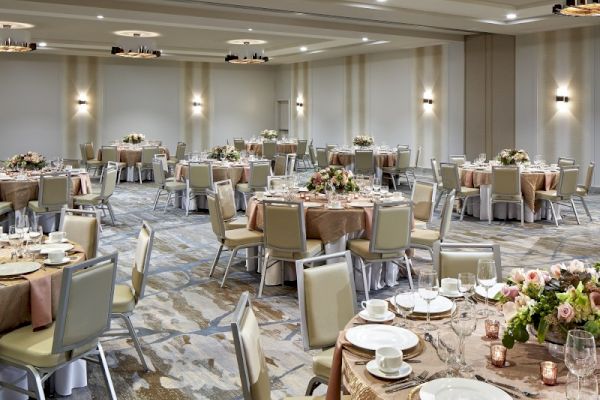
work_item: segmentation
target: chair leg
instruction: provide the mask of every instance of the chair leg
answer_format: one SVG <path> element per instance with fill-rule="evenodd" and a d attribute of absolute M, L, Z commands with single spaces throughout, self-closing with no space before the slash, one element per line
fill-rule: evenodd
<path fill-rule="evenodd" d="M 520 203 L 521 209 L 521 226 L 524 227 L 524 202 L 522 198 Z"/>
<path fill-rule="evenodd" d="M 548 201 L 549 206 L 551 211 L 552 217 L 554 220 L 556 227 L 558 227 L 559 226 L 556 214 L 554 207 L 554 204 L 550 201 Z"/>
<path fill-rule="evenodd" d="M 311 379 L 308 384 L 307 387 L 306 391 L 305 396 L 312 396 L 313 393 L 316 388 L 322 384 L 321 380 L 316 376 L 312 378 Z"/>
<path fill-rule="evenodd" d="M 267 270 L 269 266 L 268 261 L 269 263 L 269 257 L 268 253 L 266 253 L 261 274 L 261 279 L 259 287 L 258 298 L 261 298 L 266 280 L 266 276 Z"/>
<path fill-rule="evenodd" d="M 138 168 L 138 171 L 139 183 L 142 184 L 142 175 L 141 168 Z"/>
<path fill-rule="evenodd" d="M 438 207 L 440 202 L 443 195 L 443 191 L 441 189 L 437 195 L 437 198 L 434 207 L 434 212 Z"/>
<path fill-rule="evenodd" d="M 361 268 L 363 279 L 363 283 L 364 287 L 365 297 L 367 301 L 370 299 L 369 296 L 370 288 L 368 284 L 368 281 L 366 273 L 366 266 L 363 259 L 359 258 L 361 264 Z"/>
<path fill-rule="evenodd" d="M 114 212 L 110 203 L 111 202 L 107 202 L 106 204 L 106 208 L 108 209 L 111 220 L 113 226 L 115 226 L 115 221 Z"/>
<path fill-rule="evenodd" d="M 172 196 L 172 192 L 169 192 L 168 195 L 163 211 L 163 213 L 166 213 L 166 210 L 170 202 Z"/>
<path fill-rule="evenodd" d="M 460 217 L 460 221 L 463 221 L 464 214 L 466 209 L 468 197 L 465 197 L 463 200 L 463 205 L 461 211 Z"/>
<path fill-rule="evenodd" d="M 231 265 L 232 265 L 234 259 L 238 251 L 237 247 L 236 249 L 233 250 L 231 255 L 230 257 L 224 273 L 220 287 L 223 288 Z"/>
<path fill-rule="evenodd" d="M 576 209 L 575 204 L 573 198 L 571 198 L 570 201 L 572 208 L 573 211 L 575 215 L 578 225 L 580 225 L 580 221 L 578 213 Z"/>
<path fill-rule="evenodd" d="M 42 382 L 41 377 L 38 371 L 34 367 L 27 365 L 25 367 L 31 379 L 29 380 L 30 384 L 34 386 L 33 390 L 37 399 L 40 400 L 45 400 L 45 395 Z"/>
<path fill-rule="evenodd" d="M 221 244 L 215 257 L 212 265 L 210 270 L 209 277 L 212 277 L 213 274 L 215 269 L 218 262 L 224 246 L 225 245 Z"/>
<path fill-rule="evenodd" d="M 109 396 L 111 400 L 117 400 L 117 398 L 111 377 L 109 369 L 103 349 L 99 342 L 97 346 L 98 352 L 98 356 L 100 364 L 102 367 L 103 376 L 107 389 Z"/>
<path fill-rule="evenodd" d="M 493 206 L 491 198 L 489 198 L 488 201 L 488 225 L 491 225 L 492 221 L 492 216 Z"/>
<path fill-rule="evenodd" d="M 398 190 L 397 189 L 396 181 L 395 177 L 393 173 L 390 173 L 390 175 L 392 182 L 394 191 Z"/>
<path fill-rule="evenodd" d="M 584 198 L 585 197 L 579 197 L 579 198 L 590 221 L 591 222 L 593 221 L 592 216 L 589 210 L 586 202 Z"/>
<path fill-rule="evenodd" d="M 412 268 L 412 263 L 411 261 L 405 253 L 404 257 L 405 263 L 406 265 L 408 278 L 409 282 L 409 286 L 412 291 L 414 286 L 413 287 Z"/>
<path fill-rule="evenodd" d="M 153 211 L 157 210 L 156 209 L 157 204 L 159 199 L 159 197 L 162 191 L 163 190 L 159 188 L 156 195 L 153 207 Z"/>
<path fill-rule="evenodd" d="M 189 216 L 189 212 L 190 206 L 191 201 L 190 194 L 186 192 L 184 196 L 183 195 L 182 198 L 185 197 L 186 216 Z"/>

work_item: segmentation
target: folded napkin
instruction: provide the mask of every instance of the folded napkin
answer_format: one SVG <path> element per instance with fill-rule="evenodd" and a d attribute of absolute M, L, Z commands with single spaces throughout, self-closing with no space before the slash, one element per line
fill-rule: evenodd
<path fill-rule="evenodd" d="M 46 327 L 52 323 L 52 315 L 51 284 L 51 275 L 47 274 L 35 276 L 34 274 L 28 274 L 23 277 L 28 280 L 30 284 L 30 301 L 32 326 L 34 331 L 42 329 Z"/>
<path fill-rule="evenodd" d="M 341 400 L 342 365 L 342 351 L 345 343 L 347 343 L 345 337 L 345 332 L 341 331 L 336 342 L 330 375 L 326 395 L 326 400 Z"/>

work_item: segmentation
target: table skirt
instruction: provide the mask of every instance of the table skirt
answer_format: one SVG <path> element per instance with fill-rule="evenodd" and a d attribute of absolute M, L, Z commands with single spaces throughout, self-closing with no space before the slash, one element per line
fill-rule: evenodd
<path fill-rule="evenodd" d="M 61 396 L 70 396 L 75 388 L 87 387 L 87 366 L 85 360 L 78 360 L 56 371 L 53 376 L 55 392 Z M 10 382 L 23 389 L 33 389 L 34 385 L 29 380 L 25 371 L 14 367 L 8 366 L 0 365 L 0 380 Z M 0 388 L 0 400 L 27 400 L 29 396 L 2 388 Z"/>

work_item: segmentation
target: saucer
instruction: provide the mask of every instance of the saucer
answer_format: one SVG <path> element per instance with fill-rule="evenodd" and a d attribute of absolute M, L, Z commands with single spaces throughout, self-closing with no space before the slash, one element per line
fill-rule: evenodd
<path fill-rule="evenodd" d="M 45 242 L 45 244 L 51 244 L 68 243 L 70 239 L 64 238 L 59 241 L 50 241 L 48 238 Z"/>
<path fill-rule="evenodd" d="M 370 360 L 366 365 L 367 371 L 376 377 L 384 379 L 389 379 L 394 380 L 404 378 L 412 373 L 412 367 L 408 363 L 404 362 L 403 363 L 398 371 L 394 373 L 387 373 L 380 370 L 377 364 L 377 360 Z"/>
<path fill-rule="evenodd" d="M 327 205 L 326 208 L 332 210 L 342 210 L 345 208 L 342 206 L 336 207 L 329 205 Z"/>
<path fill-rule="evenodd" d="M 70 262 L 70 258 L 69 257 L 65 257 L 59 262 L 52 262 L 48 259 L 45 259 L 43 262 L 44 264 L 49 265 L 61 265 Z"/>
<path fill-rule="evenodd" d="M 451 291 L 449 292 L 443 291 L 440 287 L 439 294 L 442 296 L 449 298 L 458 298 L 463 297 L 463 294 L 458 291 Z"/>
<path fill-rule="evenodd" d="M 393 320 L 395 316 L 393 312 L 386 310 L 386 313 L 381 317 L 374 317 L 370 315 L 367 311 L 368 310 L 363 310 L 359 312 L 359 316 L 364 320 L 370 322 L 385 322 Z"/>

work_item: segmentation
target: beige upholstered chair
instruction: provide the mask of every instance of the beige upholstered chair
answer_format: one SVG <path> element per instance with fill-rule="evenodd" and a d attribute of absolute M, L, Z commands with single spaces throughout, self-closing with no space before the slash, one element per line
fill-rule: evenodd
<path fill-rule="evenodd" d="M 245 228 L 247 227 L 248 221 L 247 216 L 238 216 L 235 199 L 235 194 L 231 180 L 230 179 L 214 183 L 215 193 L 217 195 L 221 209 L 221 215 L 222 215 L 226 230 Z"/>
<path fill-rule="evenodd" d="M 154 180 L 158 188 L 154 201 L 153 210 L 156 210 L 160 195 L 167 194 L 167 199 L 163 211 L 165 213 L 173 194 L 175 194 L 183 199 L 187 187 L 186 183 L 181 182 L 169 181 L 166 180 L 164 170 L 160 161 L 155 161 L 153 164 L 153 170 Z M 186 201 L 186 211 L 188 205 Z"/>
<path fill-rule="evenodd" d="M 182 142 L 178 142 L 177 144 L 175 156 L 171 156 L 168 161 L 169 166 L 173 166 L 179 162 L 184 160 L 185 158 L 186 147 L 186 143 Z"/>
<path fill-rule="evenodd" d="M 329 167 L 328 152 L 326 148 L 321 148 L 317 147 L 316 150 L 317 165 L 319 169 L 323 169 Z"/>
<path fill-rule="evenodd" d="M 309 146 L 309 154 L 311 163 L 313 167 L 314 168 L 318 168 L 317 155 L 317 154 L 311 140 L 311 144 Z"/>
<path fill-rule="evenodd" d="M 0 216 L 3 216 L 12 212 L 13 212 L 13 207 L 11 202 L 0 202 Z"/>
<path fill-rule="evenodd" d="M 101 367 L 109 398 L 113 400 L 117 399 L 103 349 L 98 339 L 109 326 L 112 300 L 116 274 L 117 254 L 114 254 L 63 268 L 58 309 L 55 322 L 45 329 L 34 331 L 32 325 L 27 325 L 5 333 L 0 338 L 0 365 L 7 365 L 26 371 L 32 388 L 27 390 L 14 386 L 12 382 L 0 382 L 1 387 L 41 400 L 45 399 L 43 384 L 58 370 L 78 360 L 96 356 Z"/>
<path fill-rule="evenodd" d="M 100 228 L 101 224 L 99 211 L 84 210 L 78 209 L 67 209 L 65 206 L 61 211 L 59 230 L 65 232 L 66 238 L 77 243 L 84 248 L 87 260 L 97 256 L 98 245 L 100 234 Z"/>
<path fill-rule="evenodd" d="M 108 168 L 103 172 L 105 175 L 102 184 L 100 193 L 92 193 L 73 197 L 74 205 L 83 208 L 90 208 L 93 210 L 101 209 L 103 211 L 108 210 L 113 227 L 115 224 L 115 218 L 113 209 L 110 203 L 110 198 L 113 194 L 116 186 L 117 170 L 115 169 Z"/>
<path fill-rule="evenodd" d="M 311 395 L 318 385 L 328 383 L 331 371 L 334 349 L 339 333 L 357 313 L 352 260 L 350 251 L 327 255 L 296 261 L 296 272 L 298 288 L 298 299 L 301 317 L 301 331 L 305 351 L 320 349 L 324 350 L 313 356 L 313 372 L 315 376 L 308 383 L 306 395 Z M 305 267 L 335 259 L 339 260 L 335 263 L 308 268 Z"/>
<path fill-rule="evenodd" d="M 220 244 L 219 248 L 210 270 L 209 276 L 212 277 L 221 254 L 223 250 L 232 252 L 222 278 L 221 287 L 223 287 L 230 268 L 239 250 L 258 247 L 258 256 L 254 257 L 259 259 L 259 271 L 260 267 L 261 249 L 263 245 L 263 233 L 243 228 L 226 230 L 224 220 L 221 211 L 221 206 L 219 202 L 219 198 L 212 193 L 207 194 L 207 200 L 212 230 Z"/>
<path fill-rule="evenodd" d="M 432 219 L 434 208 L 434 203 L 436 196 L 437 185 L 433 183 L 421 181 L 415 181 L 413 187 L 411 198 L 413 205 L 413 213 L 414 219 L 417 224 L 420 223 L 425 229 Z"/>
<path fill-rule="evenodd" d="M 80 160 L 76 159 L 63 159 L 63 165 L 66 166 L 70 166 L 73 168 L 80 168 L 81 163 Z"/>
<path fill-rule="evenodd" d="M 442 196 L 445 192 L 442 181 L 439 164 L 436 158 L 431 158 L 431 163 L 433 182 L 437 185 L 436 190 L 437 188 L 437 196 L 434 207 L 434 211 L 437 208 Z"/>
<path fill-rule="evenodd" d="M 438 273 L 439 280 L 448 277 L 453 278 L 457 278 L 459 273 L 465 272 L 469 272 L 477 275 L 477 267 L 479 259 L 487 259 L 495 261 L 497 279 L 500 283 L 502 279 L 502 272 L 500 246 L 496 244 L 483 244 L 439 243 L 434 244 L 434 268 Z"/>
<path fill-rule="evenodd" d="M 576 160 L 573 158 L 563 157 L 559 157 L 557 162 L 558 166 L 562 168 L 562 167 L 573 166 L 576 164 Z"/>
<path fill-rule="evenodd" d="M 367 267 L 374 263 L 391 262 L 401 267 L 400 261 L 404 260 L 408 274 L 409 286 L 413 287 L 411 267 L 411 260 L 406 256 L 406 252 L 411 246 L 412 204 L 407 202 L 391 202 L 389 203 L 376 203 L 373 211 L 371 239 L 353 239 L 348 241 L 347 247 L 360 262 L 360 266 L 366 299 L 369 300 L 369 281 L 367 277 Z"/>
<path fill-rule="evenodd" d="M 111 162 L 111 164 L 117 168 L 118 172 L 117 178 L 117 182 L 120 182 L 122 170 L 126 167 L 126 163 L 120 161 L 117 146 L 102 146 L 102 161 L 105 167 L 107 167 L 108 163 Z M 101 180 L 102 182 L 102 175 Z"/>
<path fill-rule="evenodd" d="M 410 188 L 412 184 L 408 175 L 410 166 L 411 151 L 409 149 L 399 148 L 397 150 L 397 156 L 396 165 L 393 167 L 386 167 L 382 168 L 383 177 L 390 176 L 395 191 L 397 188 L 397 180 L 398 182 L 403 175 L 405 177 Z"/>
<path fill-rule="evenodd" d="M 36 221 L 40 214 L 59 214 L 62 208 L 69 205 L 71 192 L 71 179 L 69 174 L 57 173 L 59 174 L 45 174 L 41 176 L 39 181 L 38 200 L 29 201 L 28 208 L 33 214 Z"/>
<path fill-rule="evenodd" d="M 153 166 L 154 156 L 159 153 L 159 147 L 155 146 L 144 146 L 142 149 L 141 161 L 136 163 L 136 168 L 138 171 L 139 183 L 142 184 L 143 182 L 142 175 L 143 171 L 149 170 L 153 172 Z"/>
<path fill-rule="evenodd" d="M 408 172 L 408 174 L 412 175 L 413 181 L 416 180 L 416 171 L 419 167 L 419 164 L 422 151 L 422 147 L 420 146 L 419 146 L 416 153 L 414 166 L 409 168 L 407 172 Z M 409 185 L 410 187 L 410 183 L 409 181 Z"/>
<path fill-rule="evenodd" d="M 462 166 L 466 161 L 466 155 L 462 154 L 464 155 L 450 155 L 449 158 L 450 162 L 455 164 L 459 166 Z"/>
<path fill-rule="evenodd" d="M 274 158 L 274 162 L 273 175 L 278 176 L 282 176 L 286 175 L 287 159 L 287 155 L 283 154 L 277 154 Z"/>
<path fill-rule="evenodd" d="M 277 154 L 277 142 L 273 141 L 264 141 L 263 143 L 262 154 L 263 159 L 272 160 L 274 159 L 276 154 Z"/>
<path fill-rule="evenodd" d="M 246 151 L 246 144 L 244 139 L 242 138 L 234 138 L 234 146 L 235 150 L 239 152 Z"/>
<path fill-rule="evenodd" d="M 101 172 L 103 166 L 103 162 L 96 159 L 94 152 L 93 143 L 85 143 L 80 145 L 81 161 L 81 165 L 89 171 L 93 170 L 95 176 L 99 172 Z"/>
<path fill-rule="evenodd" d="M 425 229 L 413 229 L 411 236 L 411 248 L 423 249 L 429 251 L 433 258 L 433 247 L 436 242 L 444 242 L 445 237 L 450 229 L 452 218 L 452 210 L 454 205 L 455 197 L 454 191 L 452 190 L 446 196 L 441 216 L 440 226 L 439 230 Z"/>
<path fill-rule="evenodd" d="M 515 203 L 520 205 L 521 222 L 521 226 L 524 226 L 524 202 L 521 190 L 521 184 L 519 168 L 516 166 L 493 166 L 492 171 L 492 179 L 491 196 L 488 205 L 488 223 L 491 224 L 493 217 L 493 205 L 496 203 Z"/>
<path fill-rule="evenodd" d="M 593 175 L 595 167 L 595 163 L 591 161 L 588 167 L 585 181 L 583 185 L 578 185 L 575 195 L 575 197 L 581 201 L 585 211 L 590 220 L 593 221 L 592 216 L 585 201 L 585 199 L 589 193 L 593 180 Z"/>
<path fill-rule="evenodd" d="M 286 165 L 285 174 L 287 175 L 291 175 L 295 172 L 296 168 L 296 154 L 288 153 L 290 154 L 286 154 Z"/>
<path fill-rule="evenodd" d="M 480 190 L 477 188 L 471 188 L 462 186 L 458 170 L 458 165 L 455 163 L 440 163 L 443 186 L 447 194 L 450 190 L 455 190 L 455 196 L 463 201 L 460 217 L 461 222 L 463 220 L 464 214 L 468 200 L 480 195 Z"/>
<path fill-rule="evenodd" d="M 250 163 L 250 175 L 247 183 L 238 183 L 236 186 L 236 190 L 244 196 L 244 201 L 247 207 L 247 197 L 257 191 L 265 191 L 268 185 L 268 177 L 272 175 L 271 166 L 269 161 L 254 161 Z"/>
<path fill-rule="evenodd" d="M 276 201 L 263 201 L 264 241 L 264 246 L 266 253 L 261 275 L 261 280 L 257 297 L 262 297 L 268 269 L 279 261 L 281 266 L 282 286 L 284 283 L 284 262 L 295 262 L 301 259 L 317 256 L 323 252 L 323 244 L 321 240 L 306 238 L 305 217 L 303 203 Z"/>
<path fill-rule="evenodd" d="M 559 179 L 555 190 L 541 191 L 535 191 L 535 200 L 544 200 L 551 211 L 552 218 L 553 218 L 557 227 L 559 225 L 557 217 L 557 214 L 559 210 L 555 209 L 555 204 L 560 205 L 570 206 L 574 213 L 578 224 L 580 224 L 579 217 L 574 202 L 573 197 L 576 193 L 579 174 L 579 166 L 569 166 L 565 167 L 561 167 Z M 560 203 L 568 201 L 570 203 Z"/>
<path fill-rule="evenodd" d="M 307 153 L 307 151 L 308 141 L 304 139 L 298 139 L 297 141 L 297 145 L 296 158 L 298 165 L 301 161 L 303 165 L 303 169 L 307 169 L 307 162 L 311 162 L 310 157 Z"/>
<path fill-rule="evenodd" d="M 373 150 L 355 150 L 354 169 L 354 174 L 373 175 L 375 172 L 374 165 L 374 161 Z"/>
<path fill-rule="evenodd" d="M 189 215 L 189 211 L 192 200 L 200 196 L 205 196 L 209 191 L 213 191 L 213 180 L 212 163 L 208 162 L 204 162 L 202 163 L 189 163 L 188 174 L 186 178 L 186 216 Z"/>
<path fill-rule="evenodd" d="M 145 288 L 147 280 L 154 237 L 154 229 L 144 220 L 138 236 L 132 269 L 131 281 L 131 285 L 125 284 L 117 284 L 113 293 L 111 319 L 120 319 L 124 321 L 128 331 L 125 335 L 130 336 L 145 371 L 149 371 L 141 346 L 140 342 L 130 318 L 137 304 L 144 296 Z M 120 333 L 109 333 L 105 336 L 124 336 Z"/>

